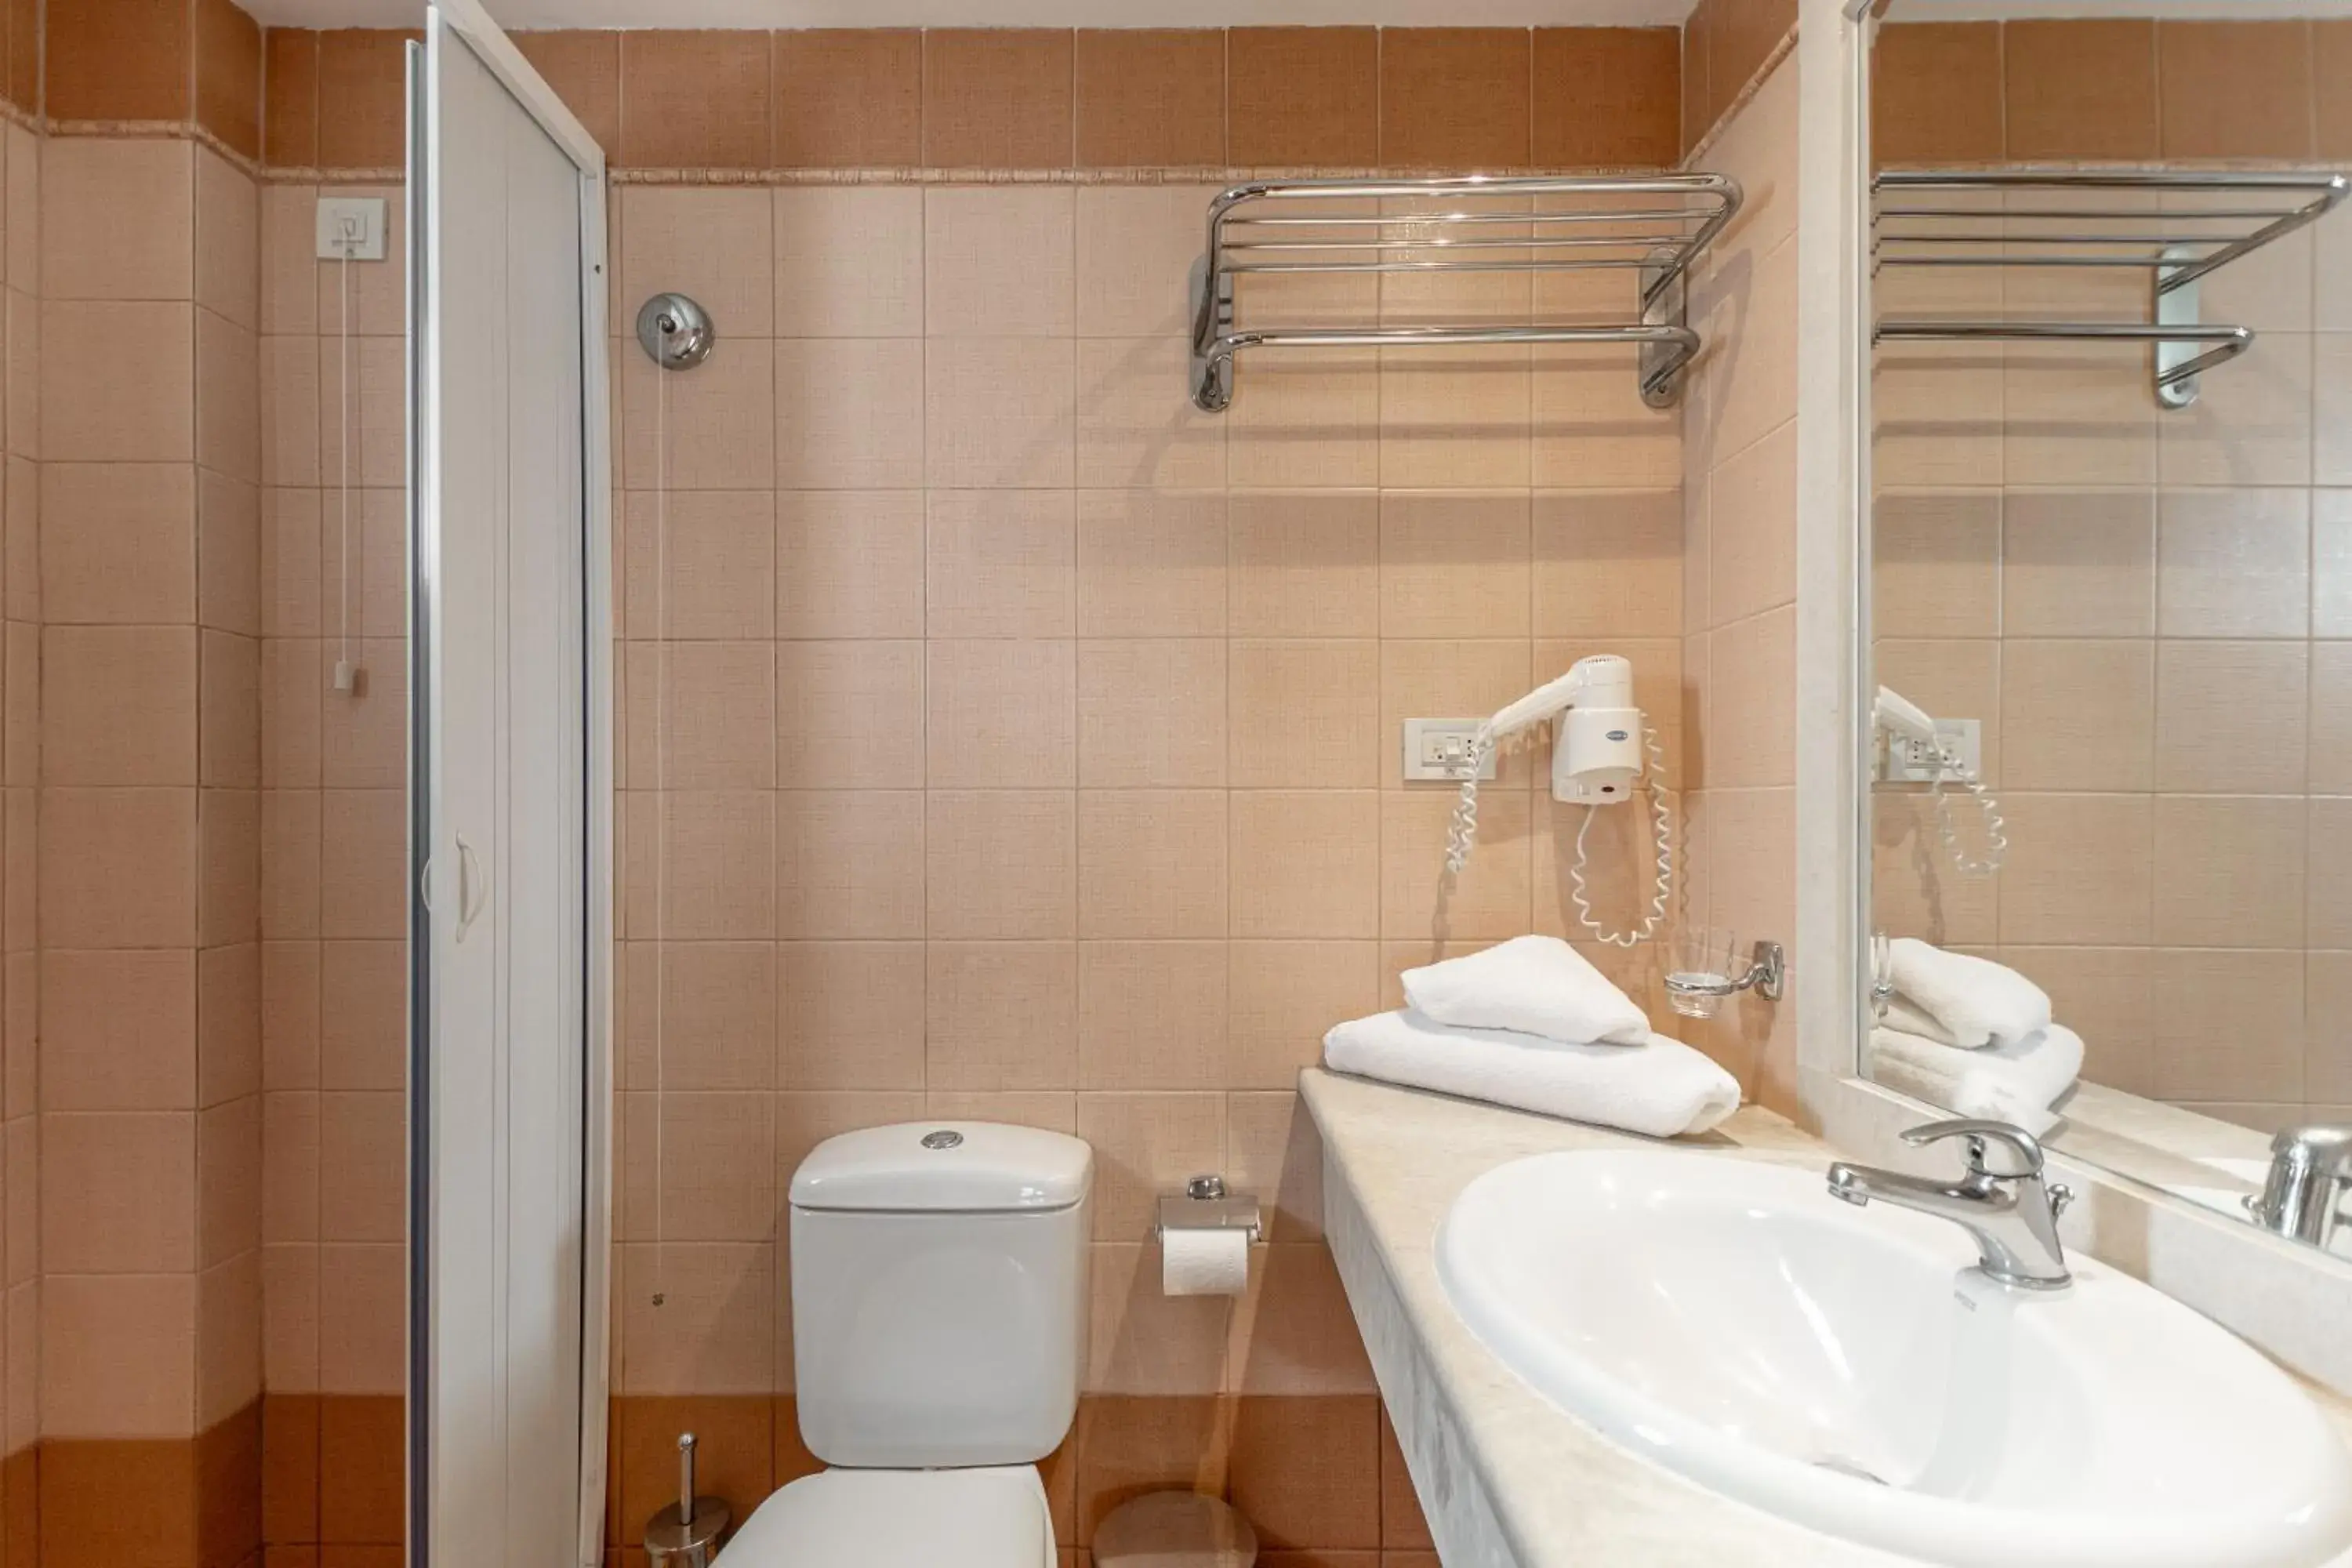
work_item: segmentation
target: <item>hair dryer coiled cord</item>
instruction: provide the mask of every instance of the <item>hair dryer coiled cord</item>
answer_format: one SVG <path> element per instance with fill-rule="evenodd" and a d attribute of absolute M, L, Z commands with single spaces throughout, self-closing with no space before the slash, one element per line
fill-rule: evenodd
<path fill-rule="evenodd" d="M 1586 837 L 1600 809 L 1588 805 L 1575 842 L 1575 858 L 1570 868 L 1570 896 L 1581 927 L 1605 944 L 1630 947 L 1654 935 L 1664 921 L 1671 897 L 1673 870 L 1673 818 L 1668 792 L 1663 787 L 1663 754 L 1654 728 L 1645 724 L 1643 731 L 1649 762 L 1649 791 L 1652 802 L 1655 877 L 1649 911 L 1637 929 L 1612 933 L 1601 927 L 1590 910 L 1585 876 L 1587 858 Z M 1483 727 L 1471 741 L 1465 775 L 1449 827 L 1445 860 L 1446 871 L 1456 876 L 1466 867 L 1476 834 L 1478 774 L 1496 745 L 1495 737 Z"/>
<path fill-rule="evenodd" d="M 1958 755 L 1949 745 L 1937 744 L 1939 765 L 1927 791 L 1936 813 L 1941 843 L 1953 866 L 1965 876 L 1984 878 L 2000 872 L 2008 846 L 2004 821 L 1991 795 L 1977 775 L 1965 770 Z M 1948 796 L 1944 793 L 1947 778 L 1957 778 L 1975 799 L 1982 815 L 1987 843 L 1985 858 L 1973 860 L 1963 852 Z"/>

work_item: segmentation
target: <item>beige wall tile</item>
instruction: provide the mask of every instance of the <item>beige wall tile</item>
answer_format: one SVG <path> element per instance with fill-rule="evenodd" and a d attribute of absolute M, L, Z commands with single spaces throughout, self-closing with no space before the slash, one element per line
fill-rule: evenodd
<path fill-rule="evenodd" d="M 1227 624 L 1227 501 L 1221 490 L 1175 492 L 1092 489 L 1077 491 L 1076 626 L 1081 637 L 1213 637 L 1224 634 Z"/>
<path fill-rule="evenodd" d="M 778 1084 L 791 1089 L 910 1089 L 921 1087 L 925 1070 L 926 983 L 925 944 L 910 942 L 783 942 L 777 948 Z"/>
<path fill-rule="evenodd" d="M 43 308 L 42 336 L 50 342 L 77 344 L 76 352 L 41 355 L 40 454 L 52 461 L 186 461 L 195 454 L 195 398 L 188 367 L 195 362 L 195 312 L 191 305 L 152 302 L 52 300 Z"/>
<path fill-rule="evenodd" d="M 195 1106 L 197 1083 L 195 954 L 180 948 L 104 952 L 54 950 L 39 954 L 42 1103 L 50 1110 L 190 1110 Z"/>
<path fill-rule="evenodd" d="M 1383 937 L 1446 940 L 1515 936 L 1530 929 L 1529 795 L 1522 792 L 1497 791 L 1481 795 L 1476 845 L 1472 859 L 1458 877 L 1447 875 L 1443 863 L 1456 796 L 1454 790 L 1385 791 L 1381 796 L 1381 928 Z"/>
<path fill-rule="evenodd" d="M 1874 635 L 1904 637 L 1992 637 L 2002 631 L 2002 495 L 1996 490 L 1882 494 L 1873 507 Z M 1738 584 L 1753 574 L 1733 550 L 1717 548 L 1711 556 L 1714 613 L 1724 616 L 1739 601 Z M 1793 584 L 1793 556 L 1787 563 Z"/>
<path fill-rule="evenodd" d="M 322 1241 L 397 1243 L 405 1231 L 405 1110 L 403 1096 L 394 1090 L 362 1092 L 322 1092 L 320 1096 L 320 1223 Z"/>
<path fill-rule="evenodd" d="M 803 451 L 817 429 L 842 436 L 856 430 L 873 405 L 874 374 L 865 366 L 838 365 L 829 382 L 830 403 L 819 404 L 806 397 L 813 378 L 804 346 L 721 335 L 706 361 L 690 375 L 664 374 L 642 353 L 616 350 L 622 403 L 618 423 L 623 483 L 626 489 L 742 489 L 803 483 Z M 889 433 L 904 437 L 894 420 Z"/>
<path fill-rule="evenodd" d="M 937 340 L 925 345 L 924 476 L 934 487 L 1066 489 L 1074 483 L 1076 410 L 1075 353 L 1067 340 L 1003 339 Z"/>
<path fill-rule="evenodd" d="M 1221 941 L 1089 941 L 1078 945 L 1078 1084 L 1081 1089 L 1222 1089 L 1226 1056 L 1226 945 Z"/>
<path fill-rule="evenodd" d="M 1531 484 L 1531 378 L 1529 351 L 1524 347 L 1468 345 L 1444 350 L 1381 351 L 1379 383 L 1380 483 L 1384 488 L 1501 488 Z"/>
<path fill-rule="evenodd" d="M 920 189 L 885 186 L 780 187 L 772 193 L 776 289 L 774 320 L 777 334 L 788 337 L 915 337 L 924 329 L 924 194 Z"/>
<path fill-rule="evenodd" d="M 625 787 L 675 790 L 770 789 L 776 784 L 780 717 L 777 658 L 773 644 L 744 642 L 626 643 L 623 668 Z"/>
<path fill-rule="evenodd" d="M 210 148 L 200 146 L 194 153 L 194 294 L 196 302 L 248 331 L 260 331 L 261 235 L 259 189 L 253 177 Z"/>
<path fill-rule="evenodd" d="M 2004 350 L 1997 344 L 1896 342 L 1879 345 L 1874 353 L 1871 384 L 1873 475 L 1879 486 L 1931 489 L 2000 483 L 2006 447 L 2004 426 Z M 1887 271 L 1878 277 L 1876 306 L 1883 316 L 1942 313 L 1997 316 L 2001 309 L 1998 279 L 1990 279 L 1991 300 L 1942 290 L 1919 305 L 1911 304 L 1915 274 Z"/>
<path fill-rule="evenodd" d="M 1161 1253 L 1156 1242 L 1097 1244 L 1091 1250 L 1089 1357 L 1085 1385 L 1089 1394 L 1169 1396 L 1214 1394 L 1223 1385 L 1231 1304 L 1222 1297 L 1168 1297 L 1161 1288 Z"/>
<path fill-rule="evenodd" d="M 1258 1250 L 1249 1294 L 1237 1305 L 1228 1355 L 1228 1387 L 1244 1394 L 1308 1395 L 1370 1392 L 1373 1385 L 1360 1334 L 1347 1331 L 1353 1324 L 1345 1292 L 1327 1250 L 1319 1243 L 1277 1244 Z"/>
<path fill-rule="evenodd" d="M 927 779 L 933 787 L 971 788 L 1072 785 L 1076 782 L 1076 682 L 1075 641 L 995 639 L 929 642 L 926 684 Z"/>
<path fill-rule="evenodd" d="M 782 637 L 917 637 L 924 634 L 926 536 L 925 497 L 919 489 L 850 492 L 785 491 L 777 496 L 775 634 Z"/>
<path fill-rule="evenodd" d="M 1652 410 L 1641 400 L 1635 356 L 1629 350 L 1538 345 L 1530 354 L 1530 479 L 1537 487 L 1562 489 L 1644 489 L 1670 487 L 1678 476 L 1682 459 L 1682 409 Z"/>
<path fill-rule="evenodd" d="M 1793 605 L 1718 629 L 1710 637 L 1705 775 L 1709 785 L 1777 786 L 1794 783 L 1794 735 L 1789 718 L 1788 694 L 1795 689 L 1795 612 Z"/>
<path fill-rule="evenodd" d="M 2305 731 L 2310 658 L 2309 645 L 2298 642 L 2164 641 L 2157 646 L 2156 788 L 2169 792 L 2301 793 L 2306 779 L 2306 736 Z"/>
<path fill-rule="evenodd" d="M 2352 950 L 2352 890 L 2340 872 L 2352 862 L 2352 801 L 2342 797 L 2319 797 L 2309 800 L 2306 848 L 2307 899 L 2305 944 L 2314 949 Z M 2342 1015 L 2315 1015 L 2321 1022 Z"/>
<path fill-rule="evenodd" d="M 625 936 L 638 940 L 766 940 L 779 933 L 779 908 L 793 909 L 808 896 L 808 884 L 793 877 L 812 847 L 806 797 L 752 790 L 675 792 L 666 795 L 634 790 L 623 797 Z M 884 801 L 870 803 L 877 816 L 884 814 Z"/>
<path fill-rule="evenodd" d="M 660 1121 L 660 1236 L 680 1241 L 764 1241 L 775 1237 L 778 1216 L 773 1097 L 768 1094 L 668 1091 L 657 1097 Z"/>
<path fill-rule="evenodd" d="M 2155 1087 L 2159 1097 L 2176 1100 L 2215 1099 L 2223 1095 L 2281 1100 L 2302 1099 L 2304 1056 L 2304 954 L 2300 952 L 2158 951 L 2153 980 Z"/>
<path fill-rule="evenodd" d="M 263 529 L 260 563 L 265 627 L 269 636 L 317 636 L 325 623 L 320 594 L 321 536 L 320 492 L 273 487 L 263 489 Z"/>
<path fill-rule="evenodd" d="M 633 337 L 636 310 L 645 300 L 664 290 L 686 293 L 710 312 L 725 336 L 764 339 L 775 331 L 778 289 L 772 268 L 776 223 L 772 194 L 757 186 L 700 185 L 629 185 L 619 188 L 618 287 L 613 293 L 614 331 Z"/>
<path fill-rule="evenodd" d="M 207 1270 L 258 1248 L 263 1152 L 261 1104 L 258 1095 L 246 1095 L 205 1109 L 197 1118 L 197 1184 L 199 1223 L 199 1266 Z M 396 1123 L 404 1137 L 404 1120 Z"/>
<path fill-rule="evenodd" d="M 1180 1190 L 1187 1175 L 1221 1168 L 1223 1152 L 1223 1098 L 1214 1093 L 1082 1092 L 1078 1100 L 1079 1134 L 1096 1150 L 1094 1214 L 1096 1240 L 1108 1242 L 1137 1242 L 1147 1234 L 1155 1218 L 1159 1194 Z"/>
<path fill-rule="evenodd" d="M 46 790 L 41 804 L 41 931 L 44 942 L 60 947 L 110 948 L 186 945 L 194 942 L 196 929 L 196 792 L 184 788 L 95 789 L 61 787 Z"/>
<path fill-rule="evenodd" d="M 1227 643 L 1216 638 L 1104 638 L 1079 641 L 1076 654 L 1077 778 L 1087 788 L 1223 785 L 1227 776 Z"/>
<path fill-rule="evenodd" d="M 779 986 L 775 947 L 768 942 L 629 942 L 622 945 L 620 974 L 621 1086 L 627 1090 L 753 1090 L 776 1087 Z"/>
<path fill-rule="evenodd" d="M 1374 791 L 1235 790 L 1229 801 L 1229 848 L 1232 863 L 1243 870 L 1234 880 L 1228 931 L 1236 938 L 1369 938 L 1377 934 L 1379 795 Z"/>
<path fill-rule="evenodd" d="M 320 809 L 320 934 L 331 938 L 395 939 L 405 933 L 408 887 L 404 849 L 407 821 L 404 792 L 390 790 L 333 790 L 323 792 Z"/>
<path fill-rule="evenodd" d="M 1370 493 L 1276 492 L 1235 493 L 1229 498 L 1231 632 L 1237 637 L 1371 637 L 1379 631 L 1379 499 Z"/>
<path fill-rule="evenodd" d="M 398 487 L 405 481 L 405 346 L 396 338 L 354 338 L 347 343 L 332 337 L 320 338 L 317 378 L 321 405 L 319 465 L 322 483 L 340 483 L 344 473 L 345 447 L 349 445 L 351 483 L 378 488 Z M 650 361 L 637 358 L 651 374 Z M 647 456 L 649 462 L 653 449 L 648 435 Z"/>
<path fill-rule="evenodd" d="M 321 643 L 313 682 L 302 695 L 319 703 L 320 776 L 326 787 L 397 790 L 404 787 L 408 773 L 409 710 L 405 644 L 394 638 L 368 638 L 355 641 L 349 649 L 361 672 L 354 691 L 346 694 L 332 689 L 332 663 L 327 657 L 334 645 Z"/>
<path fill-rule="evenodd" d="M 1077 411 L 1076 477 L 1079 486 L 1192 489 L 1223 486 L 1227 473 L 1227 416 L 1201 412 L 1186 398 L 1171 396 L 1171 388 L 1185 384 L 1190 361 L 1189 344 L 1179 337 L 1087 338 L 1076 344 Z"/>
<path fill-rule="evenodd" d="M 775 647 L 776 781 L 786 788 L 920 788 L 924 778 L 924 673 L 922 644 L 910 641 L 783 642 Z"/>
<path fill-rule="evenodd" d="M 2001 783 L 2016 789 L 2135 791 L 2151 787 L 2157 709 L 2154 647 L 2140 639 L 2051 640 L 2011 638 L 2000 643 Z"/>
<path fill-rule="evenodd" d="M 43 778 L 52 784 L 113 785 L 192 784 L 197 781 L 197 636 L 193 627 L 134 626 L 52 626 L 44 633 L 42 651 Z"/>
<path fill-rule="evenodd" d="M 2309 742 L 2310 787 L 2316 792 L 2335 794 L 2352 793 L 2352 643 L 2325 642 L 2312 644 L 2310 678 L 2312 700 Z"/>
<path fill-rule="evenodd" d="M 775 934 L 786 939 L 914 937 L 923 935 L 926 835 L 923 796 L 916 791 L 787 791 L 775 797 Z"/>
<path fill-rule="evenodd" d="M 206 950 L 198 955 L 198 1103 L 207 1107 L 258 1093 L 262 1087 L 260 1026 L 261 973 L 259 943 L 249 942 Z"/>
<path fill-rule="evenodd" d="M 2305 485 L 2311 481 L 2313 446 L 2313 339 L 2305 332 L 2263 332 L 2229 368 L 2241 374 L 2200 376 L 2197 403 L 2159 425 L 2159 479 L 2164 485 Z"/>
<path fill-rule="evenodd" d="M 2120 488 L 2154 485 L 2158 473 L 2157 409 L 2147 392 L 2145 363 L 2139 356 L 2101 345 L 2011 343 L 2006 348 L 2002 390 L 2005 436 L 2001 473 L 2009 485 Z"/>
<path fill-rule="evenodd" d="M 2000 942 L 2010 943 L 2145 944 L 2152 931 L 2151 836 L 2155 830 L 2152 803 L 2144 796 L 2034 795 L 2011 791 L 2001 797 L 2010 846 L 1998 892 Z"/>
<path fill-rule="evenodd" d="M 1531 689 L 1538 679 L 1530 671 L 1528 642 L 1517 639 L 1469 640 L 1413 640 L 1389 638 L 1381 643 L 1380 742 L 1381 786 L 1390 789 L 1405 788 L 1402 769 L 1402 724 L 1410 718 L 1454 715 L 1475 718 L 1491 714 Z M 1539 739 L 1529 734 L 1507 745 L 1497 761 L 1497 788 L 1524 788 L 1535 772 Z"/>
<path fill-rule="evenodd" d="M 908 339 L 783 340 L 774 344 L 774 482 L 783 489 L 850 489 L 914 485 L 922 480 L 925 426 L 923 344 Z M 743 484 L 766 482 L 744 469 Z"/>
<path fill-rule="evenodd" d="M 1682 624 L 1683 521 L 1681 495 L 1675 490 L 1538 492 L 1532 502 L 1532 631 L 1542 637 L 1601 637 L 1679 633 Z"/>
<path fill-rule="evenodd" d="M 1237 371 L 1236 391 L 1229 419 L 1227 461 L 1229 482 L 1238 489 L 1318 489 L 1369 488 L 1387 481 L 1381 464 L 1382 386 L 1378 350 L 1299 351 L 1259 360 Z"/>
<path fill-rule="evenodd" d="M 317 186 L 271 183 L 258 188 L 259 213 L 260 331 L 274 334 L 314 334 L 318 329 L 318 270 L 315 251 L 315 204 L 320 194 Z"/>
<path fill-rule="evenodd" d="M 1171 185 L 1079 186 L 1075 208 L 1076 331 L 1087 337 L 1179 336 L 1190 329 L 1190 270 L 1200 250 L 1202 216 L 1214 189 L 1207 186 Z"/>
<path fill-rule="evenodd" d="M 2151 634 L 2155 627 L 2156 496 L 2148 490 L 2048 492 L 2018 489 L 2002 498 L 2000 593 L 2002 632 L 2009 637 L 2133 637 Z"/>
<path fill-rule="evenodd" d="M 691 639 L 776 636 L 782 588 L 777 576 L 778 509 L 776 497 L 766 489 L 687 491 L 663 496 L 635 491 L 620 498 L 624 516 L 622 631 L 629 637 Z"/>
<path fill-rule="evenodd" d="M 2154 803 L 2154 940 L 2160 944 L 2179 946 L 2301 948 L 2304 939 L 2306 809 L 2301 797 L 2202 796 L 2158 796 Z"/>
<path fill-rule="evenodd" d="M 2302 637 L 2309 628 L 2309 501 L 2305 493 L 2291 489 L 2167 490 L 2159 503 L 2158 603 L 2159 632 L 2168 637 Z"/>
<path fill-rule="evenodd" d="M 1237 788 L 1302 787 L 1370 788 L 1381 776 L 1379 721 L 1379 646 L 1370 640 L 1234 640 L 1230 650 L 1229 734 L 1232 752 L 1228 776 Z"/>
<path fill-rule="evenodd" d="M 42 1118 L 41 1260 L 51 1275 L 193 1272 L 196 1266 L 196 1119 L 194 1112 L 48 1112 Z"/>
<path fill-rule="evenodd" d="M 264 791 L 261 857 L 262 917 L 265 936 L 273 940 L 317 936 L 320 928 L 322 800 L 315 790 L 274 790 Z"/>
<path fill-rule="evenodd" d="M 928 188 L 924 194 L 925 330 L 933 337 L 1059 338 L 1072 336 L 1076 327 L 1075 253 L 1075 191 L 1070 186 L 982 184 Z"/>
<path fill-rule="evenodd" d="M 1077 945 L 1067 941 L 965 942 L 934 941 L 928 945 L 926 988 L 926 1084 L 944 1089 L 1001 1091 L 1074 1089 L 1077 1081 Z"/>
<path fill-rule="evenodd" d="M 1072 937 L 1076 931 L 1076 792 L 1042 789 L 955 791 L 934 788 L 928 794 L 927 933 L 931 939 L 1015 940 Z"/>
<path fill-rule="evenodd" d="M 261 478 L 261 432 L 259 414 L 259 344 L 255 333 L 206 309 L 195 311 L 195 447 L 198 463 L 213 471 L 252 484 Z M 371 459 L 362 465 L 362 474 L 369 482 L 397 484 L 400 470 Z"/>
<path fill-rule="evenodd" d="M 43 1435 L 53 1437 L 184 1438 L 193 1435 L 196 1330 L 196 1279 L 192 1273 L 62 1277 L 45 1281 L 40 1292 L 42 1364 L 39 1374 Z"/>
<path fill-rule="evenodd" d="M 616 1391 L 625 1394 L 768 1394 L 774 1388 L 777 1299 L 775 1247 L 762 1242 L 623 1246 L 617 1250 L 622 1285 Z M 656 1294 L 663 1300 L 659 1310 L 650 1306 Z"/>
<path fill-rule="evenodd" d="M 260 636 L 262 613 L 260 571 L 260 487 L 245 479 L 200 469 L 198 475 L 198 617 L 203 626 L 247 637 Z M 404 569 L 401 584 L 404 603 Z"/>
<path fill-rule="evenodd" d="M 2311 952 L 2306 956 L 2305 1092 L 2314 1100 L 2330 1106 L 2352 1104 L 2346 1097 L 2352 1092 L 2352 1043 L 2347 1043 L 2340 1026 L 2332 1021 L 2344 1018 L 2346 999 L 2352 996 L 2352 952 Z"/>
<path fill-rule="evenodd" d="M 2314 339 L 2313 400 L 2313 477 L 2319 484 L 2352 484 L 2352 333 L 2322 334 Z"/>
<path fill-rule="evenodd" d="M 1225 934 L 1227 913 L 1227 796 L 1219 790 L 1087 790 L 1079 793 L 1077 822 L 1077 931 L 1083 938 L 1221 938 Z"/>
<path fill-rule="evenodd" d="M 1227 1086 L 1236 1088 L 1286 1089 L 1296 1083 L 1298 1069 L 1319 1061 L 1322 1036 L 1332 1025 L 1378 1010 L 1378 944 L 1368 941 L 1235 941 L 1229 943 Z"/>
<path fill-rule="evenodd" d="M 196 143 L 178 139 L 67 137 L 45 147 L 37 241 L 40 250 L 39 289 L 52 300 L 186 300 L 194 297 Z M 136 212 L 142 220 L 126 226 L 123 214 Z"/>
<path fill-rule="evenodd" d="M 327 1244 L 320 1248 L 320 1385 L 322 1393 L 394 1394 L 403 1389 L 406 1365 L 405 1249 L 395 1243 Z"/>
<path fill-rule="evenodd" d="M 1076 532 L 1075 498 L 1068 490 L 951 490 L 932 492 L 928 502 L 927 629 L 931 637 L 1046 637 L 1069 636 L 1075 627 Z"/>
<path fill-rule="evenodd" d="M 2153 983 L 2158 959 L 2150 949 L 2058 946 L 2000 949 L 2000 960 L 2028 973 L 2052 995 L 2054 1014 L 2083 1037 L 2085 1047 L 2085 1079 L 2131 1094 L 2151 1094 L 2155 1088 L 2155 1016 Z"/>
<path fill-rule="evenodd" d="M 408 994 L 410 970 L 407 945 L 404 941 L 337 941 L 320 943 L 317 1023 L 318 1084 L 325 1090 L 404 1091 L 407 1082 Z"/>
<path fill-rule="evenodd" d="M 79 623 L 178 623 L 194 621 L 195 610 L 194 476 L 184 464 L 47 464 L 39 469 L 40 508 L 45 523 L 40 555 L 41 618 L 52 625 Z"/>
<path fill-rule="evenodd" d="M 1386 637 L 1506 637 L 1526 634 L 1529 627 L 1531 585 L 1529 501 L 1525 494 L 1391 492 L 1381 500 L 1381 632 Z"/>

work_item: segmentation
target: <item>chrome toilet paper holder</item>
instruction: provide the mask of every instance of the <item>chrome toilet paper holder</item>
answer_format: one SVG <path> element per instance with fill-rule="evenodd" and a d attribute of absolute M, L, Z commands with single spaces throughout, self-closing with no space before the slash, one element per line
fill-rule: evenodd
<path fill-rule="evenodd" d="M 1223 1177 L 1213 1173 L 1191 1176 L 1181 1195 L 1163 1194 L 1159 1200 L 1155 1236 L 1163 1239 L 1171 1231 L 1244 1231 L 1252 1242 L 1263 1240 L 1263 1222 L 1260 1204 L 1255 1194 L 1229 1193 Z"/>

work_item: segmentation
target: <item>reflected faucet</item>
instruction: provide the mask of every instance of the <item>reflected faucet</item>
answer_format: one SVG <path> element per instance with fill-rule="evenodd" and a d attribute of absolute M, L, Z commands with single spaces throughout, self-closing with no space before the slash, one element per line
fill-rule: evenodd
<path fill-rule="evenodd" d="M 2267 1230 L 2324 1248 L 2329 1247 L 2347 1184 L 2352 1183 L 2352 1126 L 2311 1125 L 2282 1131 L 2272 1140 L 2272 1162 L 2262 1195 L 2248 1199 L 2246 1206 L 2255 1223 Z"/>
<path fill-rule="evenodd" d="M 1900 1134 L 1907 1145 L 1921 1146 L 1957 1137 L 1964 1140 L 1968 1168 L 1956 1181 L 1940 1181 L 1838 1161 L 1828 1168 L 1827 1182 L 1831 1194 L 1859 1207 L 1874 1199 L 1955 1222 L 1969 1232 L 1979 1246 L 1980 1271 L 1998 1283 L 2027 1290 L 2061 1290 L 2071 1283 L 2056 1224 L 2074 1195 L 2069 1187 L 2044 1183 L 2042 1148 L 2031 1133 L 2010 1123 L 1979 1120 L 1952 1120 L 1916 1126 Z"/>

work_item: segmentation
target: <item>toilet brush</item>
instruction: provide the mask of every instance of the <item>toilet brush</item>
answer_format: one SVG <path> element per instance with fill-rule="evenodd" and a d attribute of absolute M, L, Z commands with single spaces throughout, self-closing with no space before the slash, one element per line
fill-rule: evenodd
<path fill-rule="evenodd" d="M 719 1539 L 731 1520 L 727 1502 L 714 1496 L 697 1496 L 695 1473 L 697 1440 L 691 1432 L 681 1434 L 677 1441 L 680 1485 L 678 1500 L 662 1509 L 646 1526 L 644 1540 L 649 1568 L 709 1568 Z"/>

